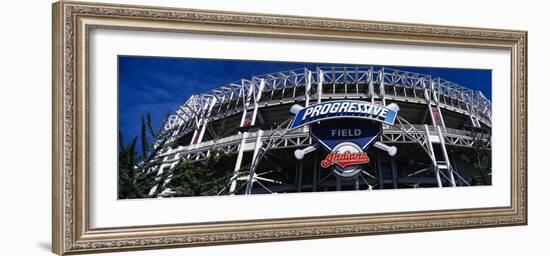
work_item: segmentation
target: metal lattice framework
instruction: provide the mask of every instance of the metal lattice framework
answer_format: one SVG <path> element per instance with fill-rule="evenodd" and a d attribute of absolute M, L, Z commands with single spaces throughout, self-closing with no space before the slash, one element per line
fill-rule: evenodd
<path fill-rule="evenodd" d="M 402 117 L 398 117 L 395 125 L 391 126 L 384 125 L 380 142 L 390 144 L 415 144 L 420 146 L 430 159 L 430 166 L 414 170 L 404 177 L 397 177 L 395 158 L 390 158 L 394 189 L 400 181 L 413 186 L 426 181 L 414 176 L 428 172 L 433 174 L 438 187 L 446 185 L 470 185 L 458 172 L 450 159 L 447 147 L 466 148 L 474 148 L 477 138 L 472 132 L 445 126 L 442 109 L 468 118 L 472 127 L 479 129 L 491 129 L 491 102 L 479 91 L 472 90 L 446 80 L 421 74 L 387 68 L 377 68 L 368 66 L 352 67 L 325 67 L 320 66 L 312 70 L 307 68 L 254 76 L 249 80 L 243 79 L 220 87 L 208 92 L 192 96 L 171 115 L 165 124 L 163 137 L 168 137 L 170 142 L 175 142 L 184 136 L 192 135 L 191 143 L 184 145 L 169 146 L 159 151 L 157 158 L 162 164 L 156 167 L 158 175 L 172 168 L 180 161 L 200 161 L 206 159 L 213 150 L 237 154 L 231 185 L 219 193 L 233 193 L 238 183 L 246 186 L 245 194 L 253 193 L 252 188 L 255 182 L 272 194 L 272 187 L 263 186 L 260 181 L 284 185 L 283 182 L 263 177 L 256 172 L 262 158 L 268 151 L 307 147 L 315 141 L 309 136 L 308 126 L 291 131 L 285 125 L 289 120 L 267 130 L 246 131 L 220 138 L 202 141 L 209 122 L 241 115 L 240 127 L 244 124 L 245 116 L 251 113 L 251 124 L 254 125 L 260 109 L 298 103 L 306 106 L 328 100 L 343 99 L 357 99 L 379 104 L 386 105 L 386 101 L 405 104 L 412 103 L 425 107 L 424 121 L 412 124 Z M 366 180 L 378 178 L 378 186 L 383 187 L 382 173 L 378 173 L 376 178 L 365 172 L 359 176 L 370 189 L 372 185 Z M 245 152 L 253 152 L 252 161 L 248 171 L 241 172 L 241 164 Z M 481 138 L 490 149 L 490 135 Z M 316 184 L 312 184 L 314 190 L 323 180 L 318 180 Z M 430 116 L 431 124 L 426 124 L 426 117 Z M 304 165 L 300 161 L 300 174 Z M 300 192 L 302 185 L 300 179 L 298 188 Z M 378 169 L 383 169 L 378 159 Z"/>
<path fill-rule="evenodd" d="M 362 67 L 347 67 L 319 67 L 315 70 L 301 69 L 254 76 L 249 80 L 242 79 L 201 94 L 193 95 L 170 116 L 165 128 L 166 131 L 174 131 L 174 140 L 194 130 L 208 120 L 217 120 L 250 108 L 254 102 L 261 106 L 266 106 L 303 100 L 308 101 L 314 101 L 319 99 L 352 98 L 358 98 L 369 97 L 377 92 L 384 93 L 384 97 L 388 99 L 404 100 L 406 98 L 413 98 L 428 101 L 433 100 L 442 107 L 461 113 L 468 113 L 486 125 L 491 127 L 491 103 L 482 93 L 440 78 L 433 78 L 427 75 L 387 68 Z M 339 84 L 345 85 L 343 90 L 336 89 Z"/>
<path fill-rule="evenodd" d="M 182 159 L 190 161 L 199 161 L 205 159 L 210 151 L 217 150 L 221 150 L 225 152 L 237 152 L 242 139 L 246 136 L 243 133 L 214 141 L 210 141 L 196 145 L 183 146 L 170 150 L 165 151 L 157 156 L 164 158 L 163 163 L 175 163 Z M 411 127 L 399 129 L 397 124 L 395 127 L 388 127 L 384 129 L 379 141 L 390 144 L 411 143 L 420 143 L 425 146 L 427 135 L 437 136 L 437 133 L 432 126 L 427 133 L 423 131 L 424 127 L 417 125 L 411 125 Z M 282 138 L 278 138 L 270 148 L 273 149 L 298 148 L 311 145 L 313 140 L 307 132 L 304 132 L 304 128 L 286 133 Z M 445 143 L 455 146 L 468 148 L 473 146 L 474 138 L 461 130 L 447 128 L 449 133 L 443 132 Z M 269 143 L 271 134 L 284 132 L 281 130 L 274 129 L 270 131 L 263 131 L 261 140 Z M 246 137 L 246 142 L 253 143 L 256 139 L 257 133 L 249 133 Z"/>

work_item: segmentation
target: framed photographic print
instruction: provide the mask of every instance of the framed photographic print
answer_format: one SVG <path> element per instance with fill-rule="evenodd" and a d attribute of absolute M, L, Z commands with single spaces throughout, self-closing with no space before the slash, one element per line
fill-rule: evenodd
<path fill-rule="evenodd" d="M 60 254 L 205 245 L 455 229 L 527 224 L 527 32 L 519 31 L 243 13 L 61 1 L 53 5 L 53 252 Z"/>

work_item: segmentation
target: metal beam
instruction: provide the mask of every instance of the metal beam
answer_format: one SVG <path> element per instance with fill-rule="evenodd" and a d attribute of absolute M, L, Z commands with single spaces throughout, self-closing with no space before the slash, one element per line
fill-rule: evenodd
<path fill-rule="evenodd" d="M 247 180 L 247 185 L 246 189 L 245 194 L 251 194 L 252 187 L 255 180 L 255 170 L 258 164 L 258 153 L 262 145 L 262 138 L 263 130 L 258 130 L 256 133 L 256 138 L 254 152 L 252 157 L 252 161 L 251 166 L 249 172 L 249 176 Z"/>
<path fill-rule="evenodd" d="M 424 124 L 427 143 L 428 148 L 430 152 L 430 158 L 432 161 L 433 166 L 438 187 L 441 188 L 442 188 L 442 184 L 440 175 L 439 170 L 437 166 L 437 162 L 433 148 L 432 142 L 430 138 L 430 135 L 429 130 L 427 125 L 425 125 Z"/>

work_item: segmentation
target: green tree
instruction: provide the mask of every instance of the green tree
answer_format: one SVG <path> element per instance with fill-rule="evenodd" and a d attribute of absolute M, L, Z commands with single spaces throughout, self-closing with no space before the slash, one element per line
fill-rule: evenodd
<path fill-rule="evenodd" d="M 473 149 L 474 162 L 473 163 L 474 167 L 479 170 L 479 174 L 475 175 L 471 178 L 470 185 L 491 185 L 492 159 L 492 152 L 490 146 L 491 138 L 490 134 L 480 133 L 472 133 L 472 137 L 474 138 Z"/>
<path fill-rule="evenodd" d="M 180 161 L 172 171 L 173 176 L 171 177 L 167 187 L 171 187 L 175 193 L 174 196 L 198 196 L 217 195 L 227 184 L 233 174 L 229 167 L 231 166 L 230 162 L 231 158 L 228 154 L 220 150 L 213 150 L 205 160 L 195 162 L 187 161 Z"/>
<path fill-rule="evenodd" d="M 158 164 L 159 160 L 154 158 L 158 152 L 166 145 L 169 133 L 163 133 L 162 130 L 157 132 L 153 129 L 150 112 L 141 117 L 141 131 L 140 135 L 141 149 L 139 153 L 137 149 L 138 136 L 133 137 L 130 143 L 125 144 L 121 131 L 119 131 L 118 139 L 119 143 L 118 158 L 118 198 L 122 199 L 141 198 L 147 197 L 150 190 L 155 184 L 155 173 L 150 171 L 152 167 Z M 161 126 L 164 127 L 168 119 L 169 113 Z"/>
<path fill-rule="evenodd" d="M 171 196 L 179 197 L 180 196 L 209 196 L 216 195 L 221 191 L 228 186 L 234 173 L 232 168 L 234 163 L 231 153 L 218 149 L 213 149 L 205 159 L 198 161 L 181 160 L 175 167 L 167 177 L 163 177 L 159 184 L 163 184 L 163 188 L 169 188 L 172 192 Z M 208 131 L 212 137 L 214 142 L 236 131 L 226 127 L 226 118 L 215 125 L 208 127 Z M 245 166 L 240 169 L 243 170 L 249 168 Z M 170 181 L 164 184 L 166 179 Z"/>
<path fill-rule="evenodd" d="M 138 152 L 138 136 L 134 137 L 130 143 L 125 144 L 121 134 L 119 131 L 119 180 L 118 193 L 119 198 L 134 198 L 157 197 L 166 189 L 171 190 L 170 196 L 186 196 L 215 195 L 230 183 L 233 171 L 230 167 L 233 163 L 230 153 L 216 149 L 212 150 L 206 158 L 200 161 L 193 161 L 181 160 L 174 169 L 157 176 L 151 169 L 160 166 L 162 159 L 156 158 L 158 151 L 169 146 L 168 141 L 172 132 L 158 132 L 154 130 L 151 121 L 151 115 L 148 113 L 140 118 L 141 125 L 140 136 L 140 152 Z M 232 133 L 236 129 L 228 129 L 226 125 L 226 119 L 213 126 L 209 126 L 208 131 L 215 141 Z M 154 186 L 158 187 L 150 196 L 149 193 Z M 169 116 L 168 114 L 161 127 L 164 127 Z M 243 170 L 248 167 L 244 166 Z"/>

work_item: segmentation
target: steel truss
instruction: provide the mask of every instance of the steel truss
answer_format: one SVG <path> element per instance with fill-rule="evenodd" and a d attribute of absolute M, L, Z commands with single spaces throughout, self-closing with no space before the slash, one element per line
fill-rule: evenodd
<path fill-rule="evenodd" d="M 254 76 L 249 80 L 244 79 L 224 85 L 209 92 L 192 96 L 171 115 L 164 128 L 175 140 L 191 132 L 201 139 L 208 122 L 240 113 L 245 109 L 250 110 L 256 109 L 260 106 L 267 106 L 300 101 L 319 101 L 323 99 L 350 98 L 392 99 L 398 101 L 415 101 L 427 103 L 431 102 L 438 107 L 470 116 L 474 124 L 483 123 L 490 127 L 492 118 L 490 101 L 479 91 L 472 90 L 446 80 L 421 74 L 387 68 L 377 68 L 364 66 L 358 67 L 325 67 L 319 66 L 315 70 L 301 69 Z"/>

